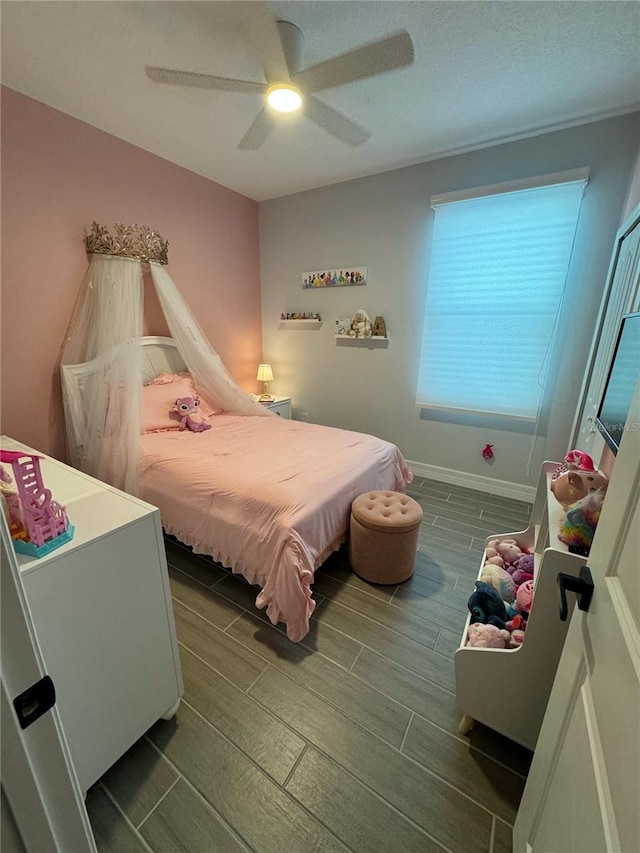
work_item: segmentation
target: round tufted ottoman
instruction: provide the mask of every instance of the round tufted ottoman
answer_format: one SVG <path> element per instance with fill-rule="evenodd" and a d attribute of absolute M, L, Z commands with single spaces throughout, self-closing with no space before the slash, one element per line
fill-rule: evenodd
<path fill-rule="evenodd" d="M 423 515 L 422 507 L 413 499 L 402 493 L 391 491 L 373 491 L 360 496 L 353 501 L 350 522 L 349 557 L 351 567 L 356 574 L 368 581 L 380 584 L 398 584 L 413 575 L 419 528 Z"/>

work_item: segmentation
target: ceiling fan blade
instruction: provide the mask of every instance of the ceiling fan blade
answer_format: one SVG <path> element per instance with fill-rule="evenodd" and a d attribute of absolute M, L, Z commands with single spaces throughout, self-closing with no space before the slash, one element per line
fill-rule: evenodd
<path fill-rule="evenodd" d="M 264 93 L 266 84 L 220 77 L 204 74 L 156 67 L 146 66 L 145 70 L 148 77 L 155 82 L 183 86 L 251 93 Z"/>
<path fill-rule="evenodd" d="M 310 67 L 292 77 L 293 82 L 305 93 L 310 93 L 341 85 L 383 73 L 412 63 L 414 56 L 413 44 L 408 32 L 403 32 L 369 44 Z"/>
<path fill-rule="evenodd" d="M 266 2 L 255 2 L 238 2 L 234 4 L 234 10 L 240 22 L 259 55 L 264 69 L 266 79 L 269 83 L 280 82 L 288 82 L 290 78 L 286 59 L 276 21 L 273 17 Z"/>
<path fill-rule="evenodd" d="M 353 146 L 358 146 L 369 140 L 370 132 L 314 96 L 309 95 L 304 98 L 302 108 L 306 116 L 332 135 L 344 142 Z"/>
<path fill-rule="evenodd" d="M 260 147 L 275 125 L 276 119 L 272 112 L 265 107 L 258 115 L 240 142 L 238 148 L 244 150 L 256 150 Z"/>

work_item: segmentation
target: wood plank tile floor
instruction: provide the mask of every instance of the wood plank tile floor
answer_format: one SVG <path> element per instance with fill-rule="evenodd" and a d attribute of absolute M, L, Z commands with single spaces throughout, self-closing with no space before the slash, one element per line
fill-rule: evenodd
<path fill-rule="evenodd" d="M 289 642 L 282 626 L 274 627 L 254 605 L 257 590 L 222 567 L 167 540 L 167 552 L 185 686 L 184 698 L 175 719 L 154 725 L 90 790 L 86 802 L 100 853 L 139 851 L 199 853 L 238 851 L 305 853 L 309 851 L 509 853 L 512 827 L 531 758 L 529 752 L 478 723 L 468 738 L 458 734 L 453 659 L 466 620 L 466 603 L 477 575 L 485 536 L 522 530 L 528 525 L 529 504 L 417 478 L 408 491 L 424 508 L 414 577 L 392 588 L 367 584 L 350 571 L 345 548 L 330 557 L 315 575 L 314 596 L 317 602 L 310 633 L 300 645 Z"/>

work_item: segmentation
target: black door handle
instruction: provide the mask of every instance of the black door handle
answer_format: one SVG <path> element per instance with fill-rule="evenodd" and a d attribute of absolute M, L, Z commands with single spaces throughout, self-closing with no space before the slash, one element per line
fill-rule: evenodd
<path fill-rule="evenodd" d="M 566 594 L 568 590 L 577 594 L 577 605 L 580 610 L 587 611 L 591 601 L 594 589 L 594 585 L 590 569 L 587 565 L 583 565 L 580 569 L 578 577 L 560 571 L 557 576 L 557 581 L 560 593 L 560 617 L 561 621 L 566 621 L 568 616 L 568 610 Z"/>

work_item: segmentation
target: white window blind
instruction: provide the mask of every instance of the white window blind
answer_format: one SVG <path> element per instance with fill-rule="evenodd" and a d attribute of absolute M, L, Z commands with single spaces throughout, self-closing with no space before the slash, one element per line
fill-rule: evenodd
<path fill-rule="evenodd" d="M 559 184 L 555 175 L 553 185 L 506 191 L 448 202 L 444 196 L 433 202 L 435 219 L 428 282 L 416 401 L 418 406 L 535 419 L 544 387 L 546 363 L 564 290 L 586 177 L 576 178 Z"/>

